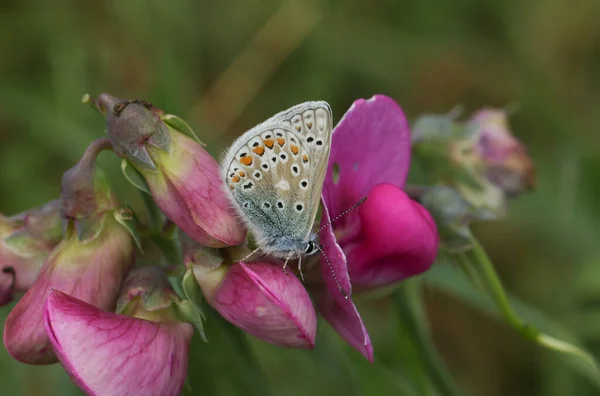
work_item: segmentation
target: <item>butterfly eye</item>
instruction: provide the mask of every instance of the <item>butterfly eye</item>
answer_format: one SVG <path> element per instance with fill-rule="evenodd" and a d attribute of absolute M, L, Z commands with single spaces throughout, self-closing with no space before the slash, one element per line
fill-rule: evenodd
<path fill-rule="evenodd" d="M 313 241 L 309 241 L 305 250 L 305 254 L 312 254 L 315 250 L 315 243 Z"/>

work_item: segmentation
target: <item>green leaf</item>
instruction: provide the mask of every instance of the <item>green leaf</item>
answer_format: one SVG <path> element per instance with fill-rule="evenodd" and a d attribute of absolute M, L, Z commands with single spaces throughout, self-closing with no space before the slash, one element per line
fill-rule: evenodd
<path fill-rule="evenodd" d="M 147 194 L 151 194 L 149 187 L 142 175 L 132 166 L 128 162 L 126 159 L 123 159 L 121 163 L 121 169 L 123 174 L 127 180 L 137 188 L 147 193 Z"/>
<path fill-rule="evenodd" d="M 174 115 L 168 114 L 164 116 L 163 115 L 162 119 L 165 123 L 173 128 L 179 132 L 189 137 L 195 141 L 203 146 L 207 145 L 201 141 L 197 136 L 193 130 L 186 121 Z"/>

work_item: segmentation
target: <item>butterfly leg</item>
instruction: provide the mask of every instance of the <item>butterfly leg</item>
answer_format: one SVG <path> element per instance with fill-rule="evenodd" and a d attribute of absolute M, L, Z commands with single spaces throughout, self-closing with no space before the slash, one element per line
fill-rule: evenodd
<path fill-rule="evenodd" d="M 255 253 L 259 250 L 260 250 L 260 246 L 259 248 L 257 248 L 251 252 L 243 258 L 239 260 L 235 261 L 237 262 L 240 262 L 245 261 L 249 258 Z"/>
<path fill-rule="evenodd" d="M 288 262 L 290 259 L 290 257 L 287 257 L 285 261 L 283 267 L 283 271 L 288 277 L 289 275 L 286 269 Z"/>
<path fill-rule="evenodd" d="M 302 283 L 303 281 L 304 283 L 304 278 L 302 270 L 302 256 L 300 255 L 298 259 L 298 268 Z"/>

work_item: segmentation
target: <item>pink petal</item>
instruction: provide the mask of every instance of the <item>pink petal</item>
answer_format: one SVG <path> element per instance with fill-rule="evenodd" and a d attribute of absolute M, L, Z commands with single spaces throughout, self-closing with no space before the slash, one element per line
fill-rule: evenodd
<path fill-rule="evenodd" d="M 60 290 L 106 310 L 114 310 L 119 291 L 124 277 L 133 262 L 133 247 L 131 239 L 126 230 L 115 223 L 109 230 L 105 230 L 96 240 L 83 245 L 75 238 L 66 239 L 58 245 L 46 260 L 36 281 L 15 306 L 6 319 L 4 330 L 4 344 L 10 354 L 17 360 L 31 364 L 45 364 L 57 362 L 43 325 L 43 310 L 47 295 L 52 288 Z"/>
<path fill-rule="evenodd" d="M 244 241 L 246 234 L 245 228 L 240 224 L 231 204 L 224 191 L 224 182 L 221 178 L 218 164 L 201 145 L 182 134 L 175 132 L 171 134 L 173 146 L 171 154 L 161 154 L 161 159 L 157 162 L 164 177 L 162 181 L 159 176 L 146 173 L 146 177 L 154 197 L 158 205 L 167 216 L 193 239 L 207 246 L 216 247 L 222 247 L 239 244 Z"/>
<path fill-rule="evenodd" d="M 402 110 L 393 99 L 382 95 L 377 95 L 368 100 L 360 99 L 354 102 L 335 128 L 333 133 L 329 167 L 323 190 L 323 196 L 332 216 L 337 215 L 358 202 L 363 197 L 378 183 L 391 183 L 402 189 L 409 170 L 411 144 L 408 123 Z M 335 183 L 333 167 L 339 167 L 339 180 Z"/>
<path fill-rule="evenodd" d="M 250 334 L 264 341 L 281 346 L 299 348 L 313 349 L 316 333 L 316 315 L 311 300 L 305 289 L 295 276 L 284 274 L 281 267 L 268 263 L 247 263 L 239 262 L 232 266 L 214 296 L 212 304 L 217 311 L 226 319 Z"/>
<path fill-rule="evenodd" d="M 323 250 L 336 275 L 338 281 L 349 298 L 345 297 L 334 278 L 325 258 L 321 258 L 321 272 L 326 285 L 326 291 L 318 298 L 317 307 L 324 317 L 347 342 L 365 356 L 369 361 L 373 362 L 373 350 L 367 330 L 351 298 L 352 290 L 346 262 L 346 257 L 336 240 L 330 224 L 320 232 L 320 243 L 324 246 Z M 321 222 L 321 226 L 329 222 L 330 218 L 327 208 L 324 204 Z"/>
<path fill-rule="evenodd" d="M 187 371 L 188 347 L 194 331 L 190 324 L 181 322 L 159 323 L 105 312 L 89 304 L 61 292 L 54 290 L 49 293 L 45 309 L 45 327 L 57 356 L 67 372 L 78 386 L 90 395 L 135 395 L 160 396 L 179 395 L 183 386 Z"/>
<path fill-rule="evenodd" d="M 418 203 L 410 199 L 404 192 L 394 185 L 382 184 L 373 188 L 367 199 L 357 210 L 361 224 L 360 235 L 344 245 L 344 251 L 348 259 L 348 268 L 354 286 L 362 290 L 391 284 L 426 271 L 436 258 L 439 240 L 436 225 L 428 211 Z"/>
<path fill-rule="evenodd" d="M 325 293 L 318 299 L 317 306 L 323 316 L 341 336 L 354 348 L 367 358 L 370 362 L 374 362 L 373 350 L 370 338 L 366 328 L 358 311 L 351 298 L 341 301 L 333 296 L 329 293 Z"/>

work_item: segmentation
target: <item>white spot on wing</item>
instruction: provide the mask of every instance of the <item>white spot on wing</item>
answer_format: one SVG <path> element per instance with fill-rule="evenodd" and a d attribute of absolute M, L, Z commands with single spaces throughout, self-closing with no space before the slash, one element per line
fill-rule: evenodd
<path fill-rule="evenodd" d="M 284 191 L 286 191 L 290 189 L 290 185 L 289 182 L 283 179 L 281 179 L 275 186 L 275 187 Z"/>

